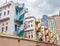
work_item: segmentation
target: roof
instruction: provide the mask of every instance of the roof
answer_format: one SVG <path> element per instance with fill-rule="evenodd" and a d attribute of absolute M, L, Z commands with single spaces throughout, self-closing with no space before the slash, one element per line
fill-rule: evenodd
<path fill-rule="evenodd" d="M 10 2 L 5 3 L 1 5 L 0 4 L 0 9 L 4 7 L 8 6 L 12 4 L 18 5 L 22 5 L 23 4 L 15 3 L 12 1 L 8 1 Z"/>
<path fill-rule="evenodd" d="M 5 6 L 12 5 L 10 4 L 15 2 L 12 1 L 5 3 L 0 6 L 0 8 L 7 7 Z"/>
<path fill-rule="evenodd" d="M 60 15 L 52 15 L 54 16 L 49 16 L 48 19 L 56 17 L 60 17 Z"/>
<path fill-rule="evenodd" d="M 25 19 L 29 19 L 32 18 L 37 19 L 33 16 L 28 16 L 30 17 L 26 17 Z"/>

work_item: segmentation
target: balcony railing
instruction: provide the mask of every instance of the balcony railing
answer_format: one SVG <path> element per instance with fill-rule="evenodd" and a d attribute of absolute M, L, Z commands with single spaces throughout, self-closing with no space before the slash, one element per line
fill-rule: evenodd
<path fill-rule="evenodd" d="M 0 20 L 1 21 L 7 20 L 10 19 L 10 16 L 3 16 L 5 17 L 1 17 Z"/>

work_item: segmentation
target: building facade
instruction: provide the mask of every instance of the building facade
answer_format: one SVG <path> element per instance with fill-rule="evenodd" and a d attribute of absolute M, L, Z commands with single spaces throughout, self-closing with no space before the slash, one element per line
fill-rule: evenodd
<path fill-rule="evenodd" d="M 60 15 L 53 15 L 55 16 L 48 17 L 48 26 L 50 30 L 54 32 L 59 34 L 60 35 L 59 31 L 60 33 Z"/>
<path fill-rule="evenodd" d="M 4 4 L 5 5 L 0 6 L 0 32 L 3 33 L 9 34 L 13 35 L 24 36 L 24 29 L 23 27 L 24 23 L 23 25 L 24 20 L 24 16 L 26 12 L 24 5 L 24 4 L 15 3 L 11 1 Z"/>
<path fill-rule="evenodd" d="M 60 15 L 58 15 L 54 17 L 56 28 L 56 34 L 57 32 L 60 36 Z"/>
<path fill-rule="evenodd" d="M 38 41 L 41 37 L 41 29 L 42 23 L 40 19 L 37 19 L 33 16 L 29 16 L 31 17 L 26 17 L 24 23 L 24 33 L 25 37 L 33 40 L 37 40 Z"/>
<path fill-rule="evenodd" d="M 35 40 L 36 38 L 36 32 L 35 27 L 36 29 L 35 24 L 35 17 L 31 16 L 30 17 L 26 17 L 24 23 L 24 34 L 26 38 L 31 38 L 29 39 Z"/>
<path fill-rule="evenodd" d="M 56 33 L 54 34 L 58 34 L 59 40 L 59 45 L 60 43 L 60 15 L 55 15 L 48 18 L 48 26 L 51 32 Z"/>
<path fill-rule="evenodd" d="M 50 16 L 52 17 L 48 17 L 48 27 L 51 32 L 56 33 L 56 28 L 55 23 L 54 16 Z"/>
<path fill-rule="evenodd" d="M 59 45 L 60 43 L 60 15 L 57 15 L 54 17 L 56 29 L 56 34 L 58 34 L 59 38 Z"/>

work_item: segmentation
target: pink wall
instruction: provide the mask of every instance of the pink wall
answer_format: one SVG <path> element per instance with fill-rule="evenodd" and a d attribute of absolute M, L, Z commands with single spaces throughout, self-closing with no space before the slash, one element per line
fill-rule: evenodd
<path fill-rule="evenodd" d="M 42 42 L 38 42 L 30 40 L 22 39 L 23 38 L 18 38 L 10 37 L 0 36 L 0 46 L 39 46 L 37 45 L 42 46 L 58 46 L 58 45 L 47 43 Z"/>
<path fill-rule="evenodd" d="M 0 46 L 17 46 L 18 44 L 17 39 L 12 39 L 8 38 L 0 37 Z"/>

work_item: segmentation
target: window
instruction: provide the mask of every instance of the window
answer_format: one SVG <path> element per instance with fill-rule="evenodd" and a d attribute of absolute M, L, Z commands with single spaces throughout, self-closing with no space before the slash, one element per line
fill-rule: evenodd
<path fill-rule="evenodd" d="M 31 38 L 33 38 L 33 35 L 31 35 Z"/>
<path fill-rule="evenodd" d="M 24 35 L 27 35 L 26 31 L 25 33 L 24 31 Z"/>
<path fill-rule="evenodd" d="M 18 12 L 17 8 L 16 11 L 17 12 Z"/>
<path fill-rule="evenodd" d="M 27 33 L 30 35 L 30 32 Z"/>
<path fill-rule="evenodd" d="M 24 29 L 27 29 L 27 25 L 28 24 L 24 23 Z"/>
<path fill-rule="evenodd" d="M 8 25 L 8 23 L 5 24 Z"/>
<path fill-rule="evenodd" d="M 9 15 L 9 11 L 8 9 L 8 13 Z"/>
<path fill-rule="evenodd" d="M 1 12 L 3 10 L 1 9 L 0 9 Z"/>
<path fill-rule="evenodd" d="M 4 12 L 4 15 L 6 15 L 6 12 Z"/>
<path fill-rule="evenodd" d="M 24 37 L 27 37 L 27 33 L 25 31 L 24 33 Z"/>
<path fill-rule="evenodd" d="M 5 25 L 3 24 L 2 24 L 3 26 Z"/>
<path fill-rule="evenodd" d="M 30 38 L 30 34 L 28 37 Z"/>
<path fill-rule="evenodd" d="M 4 31 L 4 27 L 2 27 L 2 33 Z"/>
<path fill-rule="evenodd" d="M 8 28 L 6 25 L 6 31 L 4 32 L 7 32 Z"/>
<path fill-rule="evenodd" d="M 10 8 L 10 6 L 7 7 Z"/>
<path fill-rule="evenodd" d="M 33 24 L 31 24 L 31 27 L 33 27 Z"/>
<path fill-rule="evenodd" d="M 30 33 L 33 34 L 33 32 Z"/>
<path fill-rule="evenodd" d="M 3 13 L 0 13 L 0 17 L 2 14 Z"/>
<path fill-rule="evenodd" d="M 17 25 L 15 25 L 15 31 L 18 31 L 17 27 L 19 26 Z"/>
<path fill-rule="evenodd" d="M 30 27 L 30 25 L 27 26 Z"/>
<path fill-rule="evenodd" d="M 5 9 L 6 11 L 6 6 Z"/>

